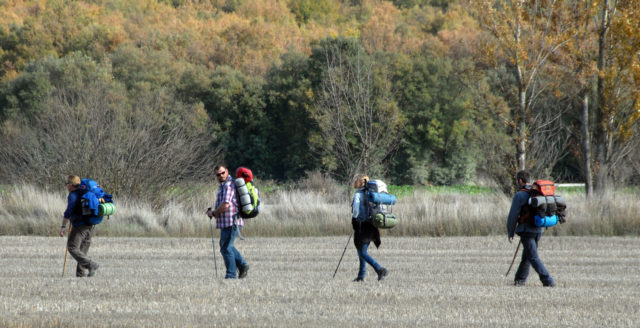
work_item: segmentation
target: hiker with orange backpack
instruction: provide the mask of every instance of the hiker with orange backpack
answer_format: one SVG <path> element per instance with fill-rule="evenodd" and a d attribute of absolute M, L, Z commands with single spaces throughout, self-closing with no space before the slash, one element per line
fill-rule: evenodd
<path fill-rule="evenodd" d="M 515 275 L 514 286 L 524 286 L 531 266 L 537 272 L 544 287 L 554 287 L 555 283 L 553 279 L 538 256 L 538 243 L 545 228 L 534 225 L 528 218 L 528 204 L 532 191 L 532 185 L 530 185 L 531 176 L 529 172 L 525 171 L 519 171 L 516 175 L 516 180 L 519 190 L 513 198 L 507 221 L 508 241 L 512 242 L 515 234 L 518 234 L 523 247 L 523 251 L 521 261 Z"/>

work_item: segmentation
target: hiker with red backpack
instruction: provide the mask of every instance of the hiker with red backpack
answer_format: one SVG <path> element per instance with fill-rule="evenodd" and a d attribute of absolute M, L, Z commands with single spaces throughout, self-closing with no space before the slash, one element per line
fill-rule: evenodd
<path fill-rule="evenodd" d="M 544 227 L 536 225 L 528 218 L 534 214 L 529 213 L 529 201 L 535 190 L 530 183 L 531 177 L 530 173 L 526 171 L 519 171 L 516 175 L 516 180 L 519 190 L 514 196 L 508 217 L 507 223 L 508 239 L 511 244 L 515 234 L 519 234 L 523 249 L 522 258 L 514 279 L 514 286 L 524 286 L 531 266 L 537 272 L 544 287 L 554 287 L 555 283 L 553 279 L 538 256 L 537 250 L 539 241 L 544 230 Z"/>
<path fill-rule="evenodd" d="M 220 186 L 218 191 L 214 210 L 207 210 L 208 217 L 216 217 L 216 228 L 220 230 L 220 250 L 225 264 L 226 270 L 225 279 L 236 279 L 236 271 L 238 271 L 238 278 L 242 279 L 246 277 L 249 267 L 240 253 L 234 246 L 234 241 L 244 223 L 243 219 L 239 214 L 239 208 L 238 199 L 236 195 L 236 188 L 233 180 L 226 167 L 221 165 L 217 165 L 214 170 Z"/>

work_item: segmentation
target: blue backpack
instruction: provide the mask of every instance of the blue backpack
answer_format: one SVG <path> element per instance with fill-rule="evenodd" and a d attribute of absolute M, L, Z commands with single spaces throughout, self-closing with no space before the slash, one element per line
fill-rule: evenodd
<path fill-rule="evenodd" d="M 367 182 L 364 189 L 367 212 L 367 219 L 372 221 L 372 222 L 377 228 L 388 229 L 395 227 L 397 224 L 397 219 L 392 212 L 392 208 L 396 201 L 396 197 L 393 195 L 388 193 L 386 184 L 380 180 L 372 180 Z"/>
<path fill-rule="evenodd" d="M 79 189 L 81 190 L 82 195 L 80 201 L 81 202 L 82 214 L 84 221 L 88 224 L 95 225 L 101 223 L 104 215 L 108 216 L 114 213 L 113 198 L 111 194 L 106 194 L 96 181 L 89 179 L 82 179 Z M 100 201 L 102 198 L 103 202 Z"/>

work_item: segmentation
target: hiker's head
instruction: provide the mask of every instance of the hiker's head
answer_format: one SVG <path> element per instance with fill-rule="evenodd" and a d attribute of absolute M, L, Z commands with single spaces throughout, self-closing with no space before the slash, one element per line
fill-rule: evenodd
<path fill-rule="evenodd" d="M 73 175 L 69 175 L 67 179 L 66 186 L 69 191 L 72 191 L 76 189 L 80 186 L 81 180 L 78 176 Z"/>
<path fill-rule="evenodd" d="M 216 177 L 219 182 L 223 182 L 227 180 L 228 176 L 228 171 L 226 167 L 222 165 L 219 165 L 214 168 L 214 171 L 216 175 Z"/>
<path fill-rule="evenodd" d="M 524 170 L 517 172 L 516 177 L 516 183 L 521 186 L 529 183 L 531 179 L 531 176 L 529 172 Z"/>
<path fill-rule="evenodd" d="M 354 176 L 353 186 L 355 189 L 364 187 L 369 180 L 369 177 L 366 175 L 362 174 L 358 174 Z"/>

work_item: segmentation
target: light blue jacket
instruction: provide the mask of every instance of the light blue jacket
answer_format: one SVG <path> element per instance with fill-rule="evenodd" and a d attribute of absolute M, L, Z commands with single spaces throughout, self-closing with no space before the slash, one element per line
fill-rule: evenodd
<path fill-rule="evenodd" d="M 519 234 L 524 232 L 537 233 L 541 233 L 545 230 L 541 227 L 536 227 L 528 223 L 518 223 L 519 216 L 521 212 L 523 206 L 527 205 L 530 194 L 529 192 L 520 190 L 514 196 L 508 217 L 507 224 L 508 237 L 512 238 L 516 232 Z M 531 185 L 526 185 L 524 188 L 528 190 L 531 189 Z"/>
<path fill-rule="evenodd" d="M 365 189 L 361 188 L 356 191 L 353 197 L 352 206 L 352 217 L 359 221 L 363 221 L 368 220 L 368 215 L 366 198 Z"/>

